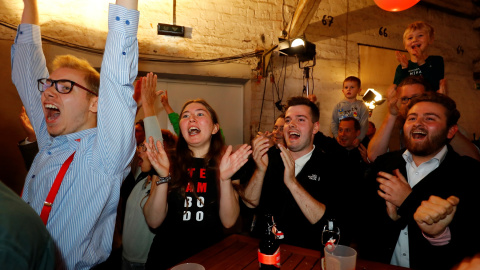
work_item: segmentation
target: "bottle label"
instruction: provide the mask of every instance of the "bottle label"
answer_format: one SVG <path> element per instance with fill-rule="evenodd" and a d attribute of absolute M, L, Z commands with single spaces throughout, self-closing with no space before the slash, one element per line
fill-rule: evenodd
<path fill-rule="evenodd" d="M 278 267 L 276 268 L 280 268 L 280 246 L 275 252 L 275 253 L 271 255 L 267 255 L 260 252 L 260 248 L 258 251 L 258 259 L 259 263 L 267 265 L 272 265 Z"/>

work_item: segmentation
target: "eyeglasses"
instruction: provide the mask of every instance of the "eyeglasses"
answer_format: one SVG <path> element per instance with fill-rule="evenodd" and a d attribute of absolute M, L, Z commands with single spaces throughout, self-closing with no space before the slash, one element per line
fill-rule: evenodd
<path fill-rule="evenodd" d="M 77 83 L 70 80 L 54 80 L 46 78 L 42 78 L 37 80 L 38 84 L 38 90 L 43 93 L 44 91 L 53 85 L 57 92 L 58 92 L 62 94 L 67 94 L 71 92 L 74 86 L 78 86 L 78 87 L 83 89 L 96 96 L 98 96 L 98 94 L 91 90 Z"/>
<path fill-rule="evenodd" d="M 140 152 L 145 152 L 147 151 L 147 147 L 146 147 L 145 143 L 141 143 L 141 144 L 137 146 L 137 151 Z"/>
<path fill-rule="evenodd" d="M 411 99 L 418 97 L 418 95 L 415 95 L 409 98 L 405 97 L 402 97 L 400 100 L 402 104 L 406 104 L 410 102 Z"/>

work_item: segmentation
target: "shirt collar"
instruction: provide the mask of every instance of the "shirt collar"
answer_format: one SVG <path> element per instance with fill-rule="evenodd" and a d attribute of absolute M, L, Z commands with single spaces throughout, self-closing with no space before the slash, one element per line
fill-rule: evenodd
<path fill-rule="evenodd" d="M 311 151 L 299 158 L 295 160 L 295 165 L 303 167 L 306 163 L 311 157 L 315 148 L 315 145 L 313 145 L 313 147 Z"/>
<path fill-rule="evenodd" d="M 439 163 L 443 162 L 448 151 L 448 149 L 446 145 L 430 160 L 426 162 L 429 162 L 433 160 L 437 160 Z M 413 158 L 411 152 L 407 149 L 402 155 L 404 159 L 407 163 L 413 163 Z"/>

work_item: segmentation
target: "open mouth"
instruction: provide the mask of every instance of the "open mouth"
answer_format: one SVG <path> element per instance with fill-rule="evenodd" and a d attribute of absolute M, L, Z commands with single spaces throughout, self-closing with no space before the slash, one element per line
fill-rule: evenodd
<path fill-rule="evenodd" d="M 414 46 L 413 44 L 411 48 L 413 49 L 418 48 L 420 48 L 421 44 L 415 44 Z"/>
<path fill-rule="evenodd" d="M 188 130 L 188 134 L 191 136 L 198 134 L 201 132 L 199 128 L 195 127 L 190 127 Z"/>
<path fill-rule="evenodd" d="M 60 111 L 57 106 L 56 106 L 52 104 L 45 104 L 45 114 L 46 120 L 50 122 L 51 121 L 55 121 L 60 115 Z"/>
<path fill-rule="evenodd" d="M 300 134 L 296 132 L 292 131 L 293 132 L 289 132 L 289 139 L 298 139 L 300 136 Z"/>
<path fill-rule="evenodd" d="M 423 131 L 413 131 L 412 134 L 412 138 L 416 140 L 420 140 L 424 139 L 427 135 L 427 132 Z"/>

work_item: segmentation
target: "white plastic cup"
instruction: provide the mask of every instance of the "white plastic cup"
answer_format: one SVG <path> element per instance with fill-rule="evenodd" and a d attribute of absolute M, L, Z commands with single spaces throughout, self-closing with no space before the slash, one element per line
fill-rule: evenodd
<path fill-rule="evenodd" d="M 202 265 L 195 263 L 183 263 L 185 264 L 180 264 L 170 269 L 172 270 L 205 270 L 205 269 Z"/>
<path fill-rule="evenodd" d="M 324 265 L 321 266 L 325 270 L 355 270 L 357 253 L 353 248 L 347 246 L 339 245 L 332 251 L 326 248 L 324 250 L 325 257 L 324 258 Z"/>

